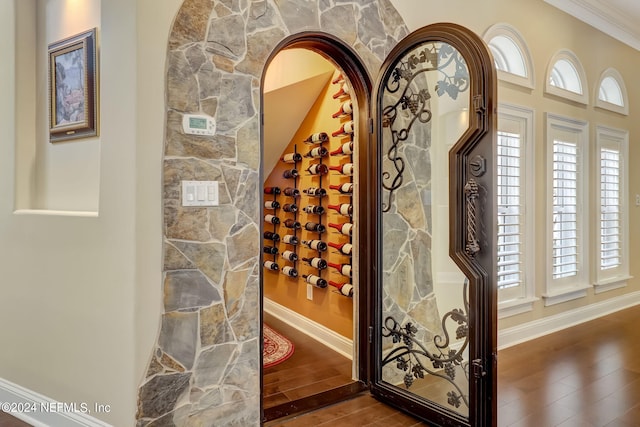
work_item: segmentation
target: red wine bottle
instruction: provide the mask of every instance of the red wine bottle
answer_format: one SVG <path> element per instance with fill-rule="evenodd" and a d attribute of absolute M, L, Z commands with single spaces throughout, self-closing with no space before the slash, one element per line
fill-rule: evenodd
<path fill-rule="evenodd" d="M 292 169 L 288 170 L 285 170 L 283 173 L 283 177 L 286 179 L 294 179 L 298 177 L 299 175 L 299 173 L 297 169 Z"/>
<path fill-rule="evenodd" d="M 304 228 L 308 231 L 316 232 L 319 233 L 323 233 L 326 229 L 327 228 L 323 225 L 318 223 L 312 222 L 309 222 L 305 223 Z"/>
<path fill-rule="evenodd" d="M 286 228 L 294 229 L 298 229 L 301 228 L 301 224 L 300 222 L 293 219 L 286 219 L 283 224 Z"/>
<path fill-rule="evenodd" d="M 324 132 L 320 132 L 318 133 L 314 133 L 302 141 L 308 144 L 321 144 L 329 141 L 328 133 Z"/>
<path fill-rule="evenodd" d="M 329 223 L 328 226 L 333 228 L 339 231 L 341 234 L 351 236 L 352 234 L 353 224 L 351 223 Z"/>
<path fill-rule="evenodd" d="M 332 137 L 344 136 L 353 134 L 354 130 L 354 123 L 351 119 L 351 121 L 346 122 L 336 131 L 332 133 Z"/>
<path fill-rule="evenodd" d="M 281 193 L 281 191 L 279 187 L 275 186 L 273 187 L 264 187 L 264 194 L 270 194 L 277 195 Z"/>
<path fill-rule="evenodd" d="M 302 276 L 308 284 L 309 283 L 320 288 L 326 288 L 328 284 L 326 280 L 316 275 L 310 274 L 308 275 L 304 275 Z"/>
<path fill-rule="evenodd" d="M 270 223 L 274 224 L 278 224 L 280 223 L 280 219 L 276 216 L 269 214 L 268 214 L 264 216 L 264 221 Z"/>
<path fill-rule="evenodd" d="M 294 203 L 286 203 L 288 204 L 284 204 L 282 208 L 285 212 L 289 212 L 293 213 L 298 211 L 298 206 Z"/>
<path fill-rule="evenodd" d="M 290 197 L 297 197 L 300 195 L 300 191 L 296 188 L 291 187 L 287 187 L 283 190 L 283 194 Z"/>
<path fill-rule="evenodd" d="M 312 163 L 307 169 L 308 172 L 313 175 L 326 175 L 328 172 L 328 168 L 325 164 L 317 163 Z"/>
<path fill-rule="evenodd" d="M 328 281 L 329 285 L 335 287 L 339 290 L 342 295 L 349 297 L 353 297 L 353 288 L 352 284 L 348 283 L 340 283 L 333 281 L 329 280 L 331 281 Z"/>
<path fill-rule="evenodd" d="M 275 271 L 279 270 L 279 267 L 277 263 L 273 261 L 265 261 L 263 264 L 263 266 L 269 270 Z"/>
<path fill-rule="evenodd" d="M 264 203 L 264 207 L 267 209 L 276 209 L 280 207 L 280 205 L 278 201 L 267 201 Z"/>
<path fill-rule="evenodd" d="M 353 183 L 343 183 L 345 184 L 337 185 L 329 185 L 330 190 L 331 189 L 336 190 L 343 194 L 352 194 L 353 190 Z"/>
<path fill-rule="evenodd" d="M 324 241 L 315 239 L 317 240 L 302 240 L 303 245 L 304 244 L 311 249 L 317 250 L 317 251 L 321 252 L 326 251 L 328 247 L 326 243 Z"/>
<path fill-rule="evenodd" d="M 307 263 L 311 266 L 319 270 L 324 269 L 327 267 L 327 261 L 319 257 L 311 257 L 313 258 L 302 257 L 301 260 Z"/>
<path fill-rule="evenodd" d="M 353 153 L 353 141 L 349 141 L 344 143 L 337 149 L 329 153 L 333 156 L 340 155 L 349 155 Z"/>
<path fill-rule="evenodd" d="M 263 252 L 267 254 L 270 254 L 274 255 L 278 253 L 278 248 L 273 246 L 263 246 Z"/>
<path fill-rule="evenodd" d="M 328 155 L 328 151 L 327 148 L 323 147 L 322 145 L 311 150 L 304 155 L 304 157 L 311 158 L 319 158 L 324 157 Z"/>
<path fill-rule="evenodd" d="M 286 266 L 281 269 L 282 274 L 283 274 L 290 277 L 296 277 L 298 276 L 298 272 L 294 267 L 288 266 Z"/>
<path fill-rule="evenodd" d="M 337 118 L 347 116 L 352 114 L 353 112 L 352 102 L 351 100 L 347 100 L 341 104 L 340 108 L 336 113 L 332 114 L 332 118 Z"/>
<path fill-rule="evenodd" d="M 345 81 L 345 83 L 343 83 L 338 91 L 332 95 L 332 99 L 336 99 L 348 96 L 350 95 L 350 91 L 348 86 Z"/>
<path fill-rule="evenodd" d="M 328 242 L 328 245 L 336 249 L 340 252 L 345 255 L 351 255 L 352 253 L 352 249 L 353 247 L 351 243 L 343 243 L 339 244 L 339 243 Z"/>
<path fill-rule="evenodd" d="M 281 255 L 282 258 L 289 261 L 297 261 L 298 259 L 298 257 L 296 253 L 292 251 L 288 250 L 285 251 L 281 253 Z"/>
<path fill-rule="evenodd" d="M 289 235 L 285 235 L 282 237 L 282 241 L 287 244 L 293 245 L 297 245 L 299 244 L 299 240 L 295 235 L 291 235 L 287 234 Z"/>
<path fill-rule="evenodd" d="M 340 174 L 347 175 L 352 175 L 353 173 L 353 163 L 346 163 L 342 165 L 332 166 L 329 167 L 330 170 L 338 171 Z"/>
<path fill-rule="evenodd" d="M 353 206 L 350 204 L 342 203 L 344 204 L 332 205 L 328 205 L 329 210 L 330 209 L 334 209 L 335 210 L 341 214 L 347 216 L 351 216 L 353 212 Z"/>
<path fill-rule="evenodd" d="M 316 205 L 308 205 L 303 208 L 304 211 L 309 214 L 315 214 L 320 215 L 324 214 L 325 210 L 324 207 Z"/>
<path fill-rule="evenodd" d="M 332 84 L 338 84 L 344 82 L 344 76 L 341 72 L 332 82 Z"/>
<path fill-rule="evenodd" d="M 323 197 L 326 195 L 326 191 L 324 188 L 316 187 L 311 187 L 303 190 L 304 193 L 309 196 L 314 197 Z"/>
<path fill-rule="evenodd" d="M 288 154 L 284 154 L 281 158 L 281 161 L 285 163 L 296 163 L 301 161 L 303 156 L 299 153 L 286 153 Z"/>
<path fill-rule="evenodd" d="M 352 268 L 350 264 L 339 264 L 328 262 L 328 266 L 333 268 L 337 270 L 338 272 L 344 276 L 348 277 L 352 277 Z"/>
<path fill-rule="evenodd" d="M 277 233 L 276 233 L 269 231 L 265 231 L 263 234 L 263 238 L 269 240 L 276 242 L 280 240 L 280 235 Z"/>

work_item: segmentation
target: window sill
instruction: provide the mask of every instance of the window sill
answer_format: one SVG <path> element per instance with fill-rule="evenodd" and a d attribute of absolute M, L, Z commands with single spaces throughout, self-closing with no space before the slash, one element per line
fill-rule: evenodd
<path fill-rule="evenodd" d="M 498 304 L 498 319 L 505 318 L 532 311 L 534 302 L 538 301 L 540 298 L 532 297 L 527 297 L 525 298 L 520 298 L 503 302 Z"/>
<path fill-rule="evenodd" d="M 581 298 L 585 297 L 587 295 L 587 291 L 592 287 L 587 285 L 588 286 L 571 287 L 573 288 L 560 290 L 553 293 L 548 293 L 543 295 L 545 302 L 545 306 L 549 306 L 558 304 Z"/>
<path fill-rule="evenodd" d="M 622 276 L 618 276 L 601 280 L 594 284 L 594 290 L 596 294 L 597 294 L 620 288 L 627 286 L 627 281 L 633 277 L 629 275 Z"/>

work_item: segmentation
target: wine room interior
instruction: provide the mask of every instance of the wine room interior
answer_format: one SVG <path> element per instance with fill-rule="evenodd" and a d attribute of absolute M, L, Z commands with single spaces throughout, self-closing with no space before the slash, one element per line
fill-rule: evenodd
<path fill-rule="evenodd" d="M 356 155 L 357 145 L 353 143 L 354 116 L 350 112 L 356 105 L 349 94 L 351 85 L 332 61 L 311 50 L 295 48 L 282 50 L 271 61 L 264 78 L 263 93 L 264 108 L 263 143 L 264 186 L 263 271 L 264 318 L 266 323 L 274 318 L 298 329 L 314 339 L 295 344 L 296 352 L 304 350 L 298 346 L 318 346 L 317 369 L 327 360 L 319 343 L 326 344 L 347 360 L 351 372 L 340 382 L 350 382 L 356 375 L 354 344 L 357 288 L 357 224 L 353 224 L 357 208 L 357 194 L 353 189 L 358 180 Z M 287 385 L 276 384 L 270 386 L 286 394 Z M 272 372 L 265 369 L 264 378 Z M 265 410 L 271 404 L 264 400 Z M 309 382 L 318 381 L 309 376 Z M 326 388 L 342 384 L 334 383 Z"/>

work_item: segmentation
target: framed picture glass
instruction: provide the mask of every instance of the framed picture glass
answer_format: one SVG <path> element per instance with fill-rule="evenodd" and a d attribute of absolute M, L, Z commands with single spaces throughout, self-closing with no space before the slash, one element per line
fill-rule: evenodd
<path fill-rule="evenodd" d="M 73 139 L 89 137 L 98 135 L 98 104 L 97 83 L 96 28 L 48 45 L 49 67 L 49 126 L 50 142 L 55 142 Z"/>

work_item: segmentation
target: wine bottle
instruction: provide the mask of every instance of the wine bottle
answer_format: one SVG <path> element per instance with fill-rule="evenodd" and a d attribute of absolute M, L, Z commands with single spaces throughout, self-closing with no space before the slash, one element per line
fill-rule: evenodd
<path fill-rule="evenodd" d="M 309 214 L 313 214 L 322 215 L 325 211 L 324 207 L 316 205 L 308 205 L 303 208 L 304 211 Z"/>
<path fill-rule="evenodd" d="M 263 252 L 267 254 L 270 254 L 274 255 L 278 253 L 278 248 L 274 246 L 263 246 Z"/>
<path fill-rule="evenodd" d="M 338 272 L 344 276 L 348 277 L 352 277 L 352 268 L 350 264 L 340 264 L 329 262 L 328 261 L 328 266 L 333 268 L 337 270 Z"/>
<path fill-rule="evenodd" d="M 300 222 L 293 219 L 286 219 L 283 224 L 284 224 L 285 227 L 292 229 L 297 229 L 301 228 L 301 224 Z"/>
<path fill-rule="evenodd" d="M 351 243 L 343 243 L 339 244 L 339 243 L 328 242 L 328 245 L 336 249 L 340 252 L 345 255 L 351 255 L 353 246 Z"/>
<path fill-rule="evenodd" d="M 337 118 L 347 116 L 352 114 L 353 112 L 352 102 L 351 100 L 347 100 L 341 104 L 340 108 L 336 113 L 332 114 L 332 118 Z"/>
<path fill-rule="evenodd" d="M 303 245 L 304 244 L 311 249 L 317 250 L 317 251 L 321 252 L 326 251 L 328 247 L 326 243 L 324 241 L 315 239 L 317 240 L 302 240 Z"/>
<path fill-rule="evenodd" d="M 299 175 L 299 173 L 297 169 L 292 169 L 288 170 L 285 170 L 283 173 L 283 177 L 286 179 L 294 179 L 298 177 Z"/>
<path fill-rule="evenodd" d="M 325 164 L 317 163 L 312 163 L 307 169 L 308 172 L 313 175 L 326 175 L 328 172 L 328 168 Z"/>
<path fill-rule="evenodd" d="M 342 84 L 340 88 L 337 92 L 333 94 L 332 99 L 336 99 L 348 96 L 350 95 L 350 91 L 348 86 L 346 82 Z"/>
<path fill-rule="evenodd" d="M 291 187 L 287 187 L 283 190 L 283 194 L 287 196 L 294 197 L 294 198 L 299 196 L 300 195 L 300 191 L 296 188 Z"/>
<path fill-rule="evenodd" d="M 280 235 L 277 233 L 276 233 L 269 231 L 265 231 L 263 234 L 263 238 L 269 240 L 276 242 L 280 240 Z"/>
<path fill-rule="evenodd" d="M 308 144 L 321 144 L 329 141 L 328 133 L 324 132 L 320 132 L 318 133 L 314 133 L 302 141 Z"/>
<path fill-rule="evenodd" d="M 264 203 L 264 207 L 267 209 L 276 209 L 280 207 L 280 205 L 278 201 L 267 201 Z"/>
<path fill-rule="evenodd" d="M 342 203 L 344 204 L 332 205 L 328 205 L 329 210 L 330 209 L 334 209 L 335 210 L 341 214 L 347 216 L 351 216 L 353 212 L 353 206 L 350 204 Z"/>
<path fill-rule="evenodd" d="M 352 175 L 353 173 L 353 163 L 344 163 L 346 164 L 334 166 L 330 166 L 329 169 L 332 170 L 339 172 L 340 174 L 347 175 Z"/>
<path fill-rule="evenodd" d="M 309 283 L 320 288 L 326 288 L 328 284 L 326 280 L 316 275 L 310 274 L 308 275 L 304 275 L 302 276 L 308 284 Z"/>
<path fill-rule="evenodd" d="M 278 224 L 280 223 L 280 219 L 276 216 L 269 214 L 268 214 L 264 216 L 264 221 L 267 222 L 274 224 Z"/>
<path fill-rule="evenodd" d="M 298 272 L 294 267 L 288 266 L 286 266 L 281 269 L 282 274 L 283 274 L 290 277 L 296 277 L 298 276 Z"/>
<path fill-rule="evenodd" d="M 270 194 L 277 195 L 281 193 L 281 189 L 279 187 L 275 186 L 273 187 L 264 187 L 264 194 Z"/>
<path fill-rule="evenodd" d="M 323 233 L 326 229 L 327 228 L 323 225 L 318 223 L 312 222 L 309 222 L 305 223 L 304 228 L 308 231 L 316 232 L 319 233 Z"/>
<path fill-rule="evenodd" d="M 296 253 L 292 251 L 288 250 L 285 251 L 281 253 L 281 255 L 282 258 L 287 260 L 290 261 L 297 261 L 298 259 L 298 257 Z"/>
<path fill-rule="evenodd" d="M 345 184 L 337 185 L 329 185 L 330 190 L 331 189 L 336 190 L 343 194 L 352 194 L 353 190 L 353 183 L 343 183 Z"/>
<path fill-rule="evenodd" d="M 286 153 L 288 154 L 284 154 L 281 158 L 281 161 L 285 163 L 296 163 L 301 161 L 303 156 L 299 153 Z"/>
<path fill-rule="evenodd" d="M 354 130 L 354 123 L 352 120 L 342 124 L 340 128 L 336 131 L 332 133 L 332 137 L 344 136 L 348 135 L 353 134 Z"/>
<path fill-rule="evenodd" d="M 353 288 L 352 284 L 348 283 L 340 283 L 333 281 L 329 280 L 328 282 L 331 286 L 335 287 L 339 290 L 342 295 L 349 297 L 353 297 Z"/>
<path fill-rule="evenodd" d="M 323 197 L 326 195 L 326 191 L 324 188 L 316 187 L 311 187 L 303 190 L 304 193 L 309 196 L 314 197 Z"/>
<path fill-rule="evenodd" d="M 328 223 L 329 227 L 336 228 L 334 229 L 338 230 L 341 234 L 351 236 L 352 234 L 353 224 L 351 223 Z"/>
<path fill-rule="evenodd" d="M 265 268 L 266 268 L 269 270 L 275 271 L 279 270 L 279 267 L 277 263 L 273 261 L 265 261 L 263 264 Z"/>
<path fill-rule="evenodd" d="M 327 267 L 327 261 L 319 257 L 311 257 L 313 258 L 302 257 L 301 260 L 307 263 L 311 266 L 319 270 L 324 269 Z"/>
<path fill-rule="evenodd" d="M 332 84 L 338 84 L 343 82 L 344 80 L 344 76 L 341 72 L 332 82 Z"/>
<path fill-rule="evenodd" d="M 337 149 L 329 153 L 333 156 L 340 155 L 349 155 L 353 153 L 353 141 L 349 141 L 344 143 Z"/>
<path fill-rule="evenodd" d="M 308 152 L 304 155 L 304 157 L 311 158 L 319 158 L 324 157 L 328 155 L 328 149 L 322 146 L 313 149 Z"/>
<path fill-rule="evenodd" d="M 288 204 L 284 204 L 282 208 L 285 212 L 290 212 L 292 213 L 297 212 L 298 208 L 298 206 L 294 203 L 286 203 Z"/>
<path fill-rule="evenodd" d="M 297 245 L 299 244 L 299 240 L 295 235 L 291 235 L 287 234 L 289 235 L 285 235 L 282 237 L 282 241 L 287 244 L 293 245 Z"/>

